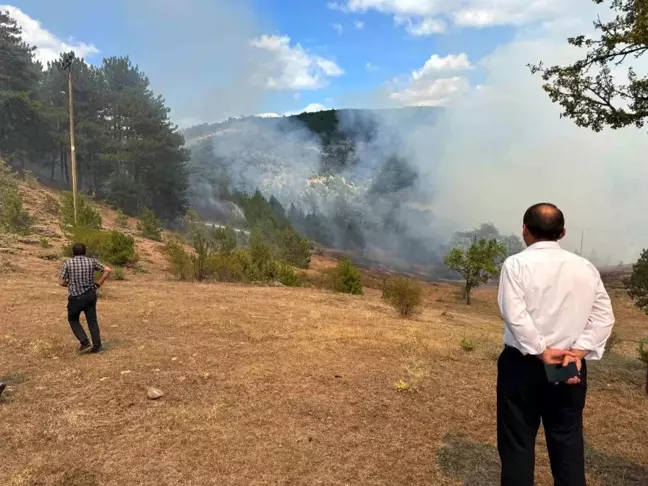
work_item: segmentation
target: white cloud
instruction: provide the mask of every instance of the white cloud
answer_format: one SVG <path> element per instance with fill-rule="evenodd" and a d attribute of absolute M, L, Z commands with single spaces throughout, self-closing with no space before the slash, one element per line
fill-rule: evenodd
<path fill-rule="evenodd" d="M 0 11 L 8 11 L 10 17 L 15 19 L 22 30 L 22 38 L 28 44 L 36 47 L 35 56 L 45 67 L 48 62 L 58 59 L 61 53 L 73 51 L 78 57 L 85 58 L 98 54 L 100 52 L 94 45 L 76 41 L 72 37 L 66 41 L 61 40 L 49 31 L 42 27 L 40 22 L 32 18 L 16 7 L 8 5 L 0 5 Z"/>
<path fill-rule="evenodd" d="M 446 23 L 438 18 L 428 17 L 416 20 L 409 18 L 397 17 L 394 18 L 397 25 L 404 24 L 406 25 L 406 31 L 413 36 L 428 36 L 434 34 L 443 33 L 446 29 Z"/>
<path fill-rule="evenodd" d="M 558 18 L 573 5 L 565 0 L 405 0 L 346 0 L 342 2 L 329 3 L 329 7 L 347 12 L 366 12 L 372 10 L 393 16 L 398 24 L 405 24 L 408 32 L 414 36 L 431 35 L 445 31 L 445 19 L 457 26 L 468 27 L 485 27 L 499 25 L 520 25 Z"/>
<path fill-rule="evenodd" d="M 359 30 L 360 30 L 364 29 L 365 25 L 365 23 L 361 21 L 356 21 L 358 20 L 354 21 L 354 27 Z"/>
<path fill-rule="evenodd" d="M 291 46 L 289 36 L 263 35 L 251 42 L 251 45 L 265 51 L 266 57 L 259 62 L 260 72 L 256 74 L 259 79 L 267 88 L 279 90 L 293 90 L 318 89 L 324 87 L 328 84 L 329 78 L 342 76 L 345 72 L 333 61 L 311 53 L 298 44 Z"/>
<path fill-rule="evenodd" d="M 445 57 L 441 57 L 435 54 L 428 59 L 422 68 L 413 71 L 408 78 L 405 86 L 396 81 L 388 98 L 401 105 L 410 106 L 445 106 L 458 95 L 469 90 L 469 81 L 458 74 L 474 68 L 465 52 L 459 54 L 450 54 Z"/>
<path fill-rule="evenodd" d="M 390 94 L 390 99 L 401 105 L 408 106 L 445 106 L 455 97 L 460 93 L 468 91 L 469 87 L 468 81 L 462 77 L 456 76 L 451 78 L 446 78 L 422 80 L 413 83 L 410 87 L 395 91 Z"/>
<path fill-rule="evenodd" d="M 440 72 L 450 72 L 471 70 L 473 67 L 470 62 L 466 53 L 462 53 L 456 55 L 450 54 L 443 58 L 435 54 L 431 56 L 421 69 L 412 72 L 412 79 L 417 80 L 434 75 Z"/>
<path fill-rule="evenodd" d="M 332 25 L 333 29 L 339 34 L 341 35 L 343 32 L 343 27 L 341 24 L 337 23 L 333 24 Z"/>
<path fill-rule="evenodd" d="M 366 70 L 369 72 L 375 72 L 378 70 L 377 66 L 376 66 L 370 62 L 367 62 L 366 65 Z"/>
<path fill-rule="evenodd" d="M 317 103 L 311 103 L 302 110 L 302 112 L 311 113 L 328 110 L 329 109 L 325 106 L 321 104 Z"/>
<path fill-rule="evenodd" d="M 282 114 L 271 112 L 258 114 L 253 116 L 260 118 L 277 118 L 298 115 L 302 113 L 312 113 L 329 110 L 329 108 L 319 103 L 311 103 L 302 109 L 298 111 L 289 111 Z"/>

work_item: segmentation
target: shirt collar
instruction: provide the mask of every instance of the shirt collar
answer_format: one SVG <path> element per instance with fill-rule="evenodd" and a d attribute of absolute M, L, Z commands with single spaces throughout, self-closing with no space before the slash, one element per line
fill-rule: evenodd
<path fill-rule="evenodd" d="M 533 244 L 529 246 L 526 250 L 533 250 L 554 249 L 561 249 L 561 248 L 560 244 L 556 241 L 541 241 Z"/>

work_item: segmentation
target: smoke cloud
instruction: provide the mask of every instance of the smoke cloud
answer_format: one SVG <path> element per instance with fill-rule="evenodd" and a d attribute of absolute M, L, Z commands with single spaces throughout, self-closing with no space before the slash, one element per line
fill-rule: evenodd
<path fill-rule="evenodd" d="M 568 235 L 563 246 L 571 250 L 579 250 L 582 236 L 585 256 L 596 256 L 600 265 L 634 261 L 648 238 L 648 218 L 645 214 L 648 194 L 642 187 L 648 175 L 648 165 L 641 159 L 648 145 L 645 132 L 634 129 L 596 133 L 575 126 L 570 120 L 559 118 L 560 111 L 541 89 L 542 79 L 530 74 L 527 64 L 543 61 L 547 64 L 571 62 L 578 54 L 566 45 L 565 37 L 587 31 L 593 12 L 579 12 L 583 21 L 555 22 L 518 32 L 515 38 L 478 62 L 472 61 L 483 78 L 480 86 L 461 93 L 454 102 L 428 116 L 399 115 L 394 111 L 341 112 L 340 129 L 356 142 L 352 148 L 343 142 L 325 145 L 299 122 L 292 119 L 239 121 L 213 135 L 213 150 L 218 160 L 230 169 L 231 187 L 250 191 L 258 188 L 288 205 L 293 202 L 306 212 L 316 211 L 333 217 L 340 209 L 340 200 L 374 226 L 364 236 L 369 249 L 380 248 L 416 259 L 435 259 L 453 232 L 478 227 L 481 223 L 492 222 L 504 233 L 520 234 L 522 214 L 529 205 L 544 201 L 555 203 L 566 212 Z M 219 97 L 231 101 L 233 108 L 227 113 L 252 113 L 261 96 L 252 96 L 238 84 L 219 90 Z M 240 79 L 248 79 L 250 66 L 241 52 L 227 58 L 227 69 L 240 74 Z M 363 96 L 375 106 L 386 106 L 383 90 Z M 209 107 L 221 104 L 203 97 L 204 116 L 217 116 Z M 345 167 L 331 167 L 336 155 L 347 154 Z M 214 193 L 201 180 L 199 194 Z M 246 53 L 253 29 L 244 34 Z M 198 195 L 200 201 L 219 201 Z M 231 49 L 231 39 L 221 40 Z M 414 249 L 411 239 L 421 242 Z"/>

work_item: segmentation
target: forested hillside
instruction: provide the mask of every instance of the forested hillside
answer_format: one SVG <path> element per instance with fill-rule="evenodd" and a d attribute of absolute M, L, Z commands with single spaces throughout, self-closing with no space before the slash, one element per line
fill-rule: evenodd
<path fill-rule="evenodd" d="M 91 66 L 79 59 L 64 56 L 44 67 L 35 60 L 33 47 L 22 41 L 20 29 L 12 18 L 0 10 L 0 156 L 15 168 L 30 169 L 42 179 L 52 181 L 61 188 L 70 188 L 70 138 L 68 112 L 68 74 L 65 68 L 67 60 L 71 65 L 75 111 L 76 152 L 80 189 L 105 200 L 131 214 L 150 208 L 163 219 L 170 220 L 187 210 L 188 163 L 189 153 L 184 148 L 184 139 L 170 119 L 164 99 L 150 90 L 147 76 L 126 57 L 107 57 L 100 66 Z"/>

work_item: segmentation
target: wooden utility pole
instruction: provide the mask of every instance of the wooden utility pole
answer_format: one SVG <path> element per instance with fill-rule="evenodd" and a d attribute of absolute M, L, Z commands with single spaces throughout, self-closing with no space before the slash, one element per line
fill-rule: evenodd
<path fill-rule="evenodd" d="M 75 140 L 74 117 L 73 87 L 72 82 L 72 64 L 74 59 L 74 55 L 72 52 L 64 55 L 63 67 L 67 70 L 68 74 L 69 109 L 70 137 L 70 154 L 72 177 L 72 190 L 73 194 L 74 216 L 75 226 L 77 222 L 77 170 L 76 159 Z"/>

